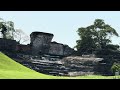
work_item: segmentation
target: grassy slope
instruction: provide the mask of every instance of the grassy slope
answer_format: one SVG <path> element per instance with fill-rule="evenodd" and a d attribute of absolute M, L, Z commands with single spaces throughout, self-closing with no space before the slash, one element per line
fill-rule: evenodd
<path fill-rule="evenodd" d="M 35 79 L 40 78 L 51 78 L 47 75 L 41 74 L 37 72 L 35 72 L 35 71 L 25 67 L 11 59 L 5 55 L 1 53 L 0 54 L 0 78 L 7 79 L 11 78 L 12 80 L 12 78 L 15 79 L 24 78 L 22 79 L 26 78 L 24 79 L 31 78 L 35 78 L 33 79 L 37 78 Z M 53 76 L 50 77 L 53 78 Z"/>
<path fill-rule="evenodd" d="M 0 79 L 72 79 L 76 78 L 77 79 L 101 79 L 114 78 L 112 77 L 97 76 L 91 75 L 93 76 L 85 76 L 71 77 L 60 77 L 47 75 L 39 73 L 26 67 L 25 67 L 22 65 L 16 62 L 5 55 L 1 53 L 0 54 Z"/>

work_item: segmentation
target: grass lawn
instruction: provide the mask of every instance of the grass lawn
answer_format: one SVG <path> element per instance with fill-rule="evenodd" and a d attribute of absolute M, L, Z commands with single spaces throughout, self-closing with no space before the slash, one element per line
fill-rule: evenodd
<path fill-rule="evenodd" d="M 0 53 L 0 79 L 107 79 L 120 78 L 120 76 L 114 77 L 116 76 L 107 76 L 109 77 L 94 75 L 85 76 L 69 77 L 65 77 L 55 76 L 47 75 L 40 73 L 39 73 L 24 66 L 16 62 L 8 57 L 2 53 Z"/>

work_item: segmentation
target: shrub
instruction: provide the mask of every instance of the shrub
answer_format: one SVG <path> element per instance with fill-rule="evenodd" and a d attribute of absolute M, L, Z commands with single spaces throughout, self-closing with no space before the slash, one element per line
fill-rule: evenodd
<path fill-rule="evenodd" d="M 115 72 L 119 72 L 120 75 L 120 63 L 116 63 L 116 62 L 112 65 L 111 69 L 112 73 L 116 74 L 115 73 Z"/>

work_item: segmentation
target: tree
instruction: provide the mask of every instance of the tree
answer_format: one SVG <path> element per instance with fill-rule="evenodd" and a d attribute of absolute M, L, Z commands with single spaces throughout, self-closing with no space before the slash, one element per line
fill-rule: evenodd
<path fill-rule="evenodd" d="M 95 44 L 93 39 L 92 38 L 92 34 L 90 33 L 92 33 L 89 29 L 85 28 L 79 28 L 78 31 L 78 35 L 80 36 L 80 40 L 75 41 L 77 42 L 77 47 L 76 45 L 77 50 L 84 53 L 88 53 L 92 52 L 95 47 Z"/>
<path fill-rule="evenodd" d="M 111 38 L 113 35 L 118 36 L 119 36 L 115 29 L 113 28 L 109 25 L 104 22 L 104 20 L 100 19 L 96 19 L 93 24 L 94 25 L 91 25 L 87 27 L 82 27 L 77 30 L 78 34 L 80 37 L 80 39 L 76 41 L 77 45 L 74 47 L 76 47 L 78 52 L 83 53 L 92 53 L 97 50 L 101 50 L 106 49 L 106 48 L 111 42 Z"/>
<path fill-rule="evenodd" d="M 14 23 L 11 21 L 6 21 L 1 18 L 0 19 L 0 27 L 1 31 L 0 31 L 2 34 L 3 38 L 8 39 L 13 39 L 14 41 L 14 37 L 13 36 L 15 35 L 13 35 L 15 31 L 14 27 Z"/>
<path fill-rule="evenodd" d="M 3 23 L 1 26 L 2 29 L 1 32 L 3 36 L 3 38 L 7 38 L 6 35 L 7 29 L 5 25 Z"/>
<path fill-rule="evenodd" d="M 116 74 L 115 73 L 115 72 L 119 72 L 120 75 L 120 63 L 118 63 L 114 62 L 111 68 L 112 73 Z"/>
<path fill-rule="evenodd" d="M 7 21 L 7 38 L 10 39 L 14 40 L 14 32 L 15 34 L 14 22 L 10 21 Z"/>
<path fill-rule="evenodd" d="M 3 38 L 6 38 L 6 33 L 7 29 L 5 25 L 5 21 L 1 18 L 0 19 L 0 27 Z"/>
<path fill-rule="evenodd" d="M 28 36 L 20 29 L 15 29 L 14 26 L 14 22 L 10 21 L 6 21 L 1 18 L 0 19 L 0 27 L 1 31 L 0 31 L 2 35 L 0 37 L 2 36 L 3 38 L 8 39 L 15 40 L 22 44 L 30 40 Z"/>
<path fill-rule="evenodd" d="M 119 36 L 115 29 L 110 26 L 111 25 L 105 24 L 104 20 L 100 19 L 96 19 L 94 23 L 94 29 L 96 32 L 96 38 L 97 36 L 96 40 L 98 41 L 96 41 L 98 44 L 98 48 L 101 49 L 105 48 L 105 46 L 111 42 L 111 38 L 113 35 L 118 36 Z"/>
<path fill-rule="evenodd" d="M 14 38 L 17 42 L 18 40 L 18 43 L 23 44 L 29 41 L 30 39 L 28 35 L 24 33 L 21 29 L 16 29 L 14 34 Z"/>

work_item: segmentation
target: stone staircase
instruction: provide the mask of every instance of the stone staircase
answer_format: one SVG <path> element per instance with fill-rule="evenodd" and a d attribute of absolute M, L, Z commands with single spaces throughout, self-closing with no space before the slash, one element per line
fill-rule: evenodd
<path fill-rule="evenodd" d="M 22 62 L 23 65 L 28 67 L 41 73 L 52 75 L 57 76 L 64 76 L 68 74 L 68 68 L 67 68 L 62 64 L 58 62 L 54 61 L 49 61 L 39 60 L 39 61 L 25 62 L 24 63 Z"/>
<path fill-rule="evenodd" d="M 98 58 L 83 58 L 79 57 L 79 59 L 77 59 L 74 57 L 70 58 L 58 59 L 55 60 L 57 61 L 53 60 L 55 61 L 49 60 L 44 58 L 43 60 L 41 59 L 42 60 L 38 59 L 26 60 L 22 60 L 22 62 L 18 62 L 25 66 L 34 70 L 41 73 L 50 75 L 59 76 L 75 76 L 86 75 L 90 74 L 90 75 L 95 73 L 95 67 L 97 64 L 99 60 Z M 19 61 L 21 61 L 20 59 Z"/>

